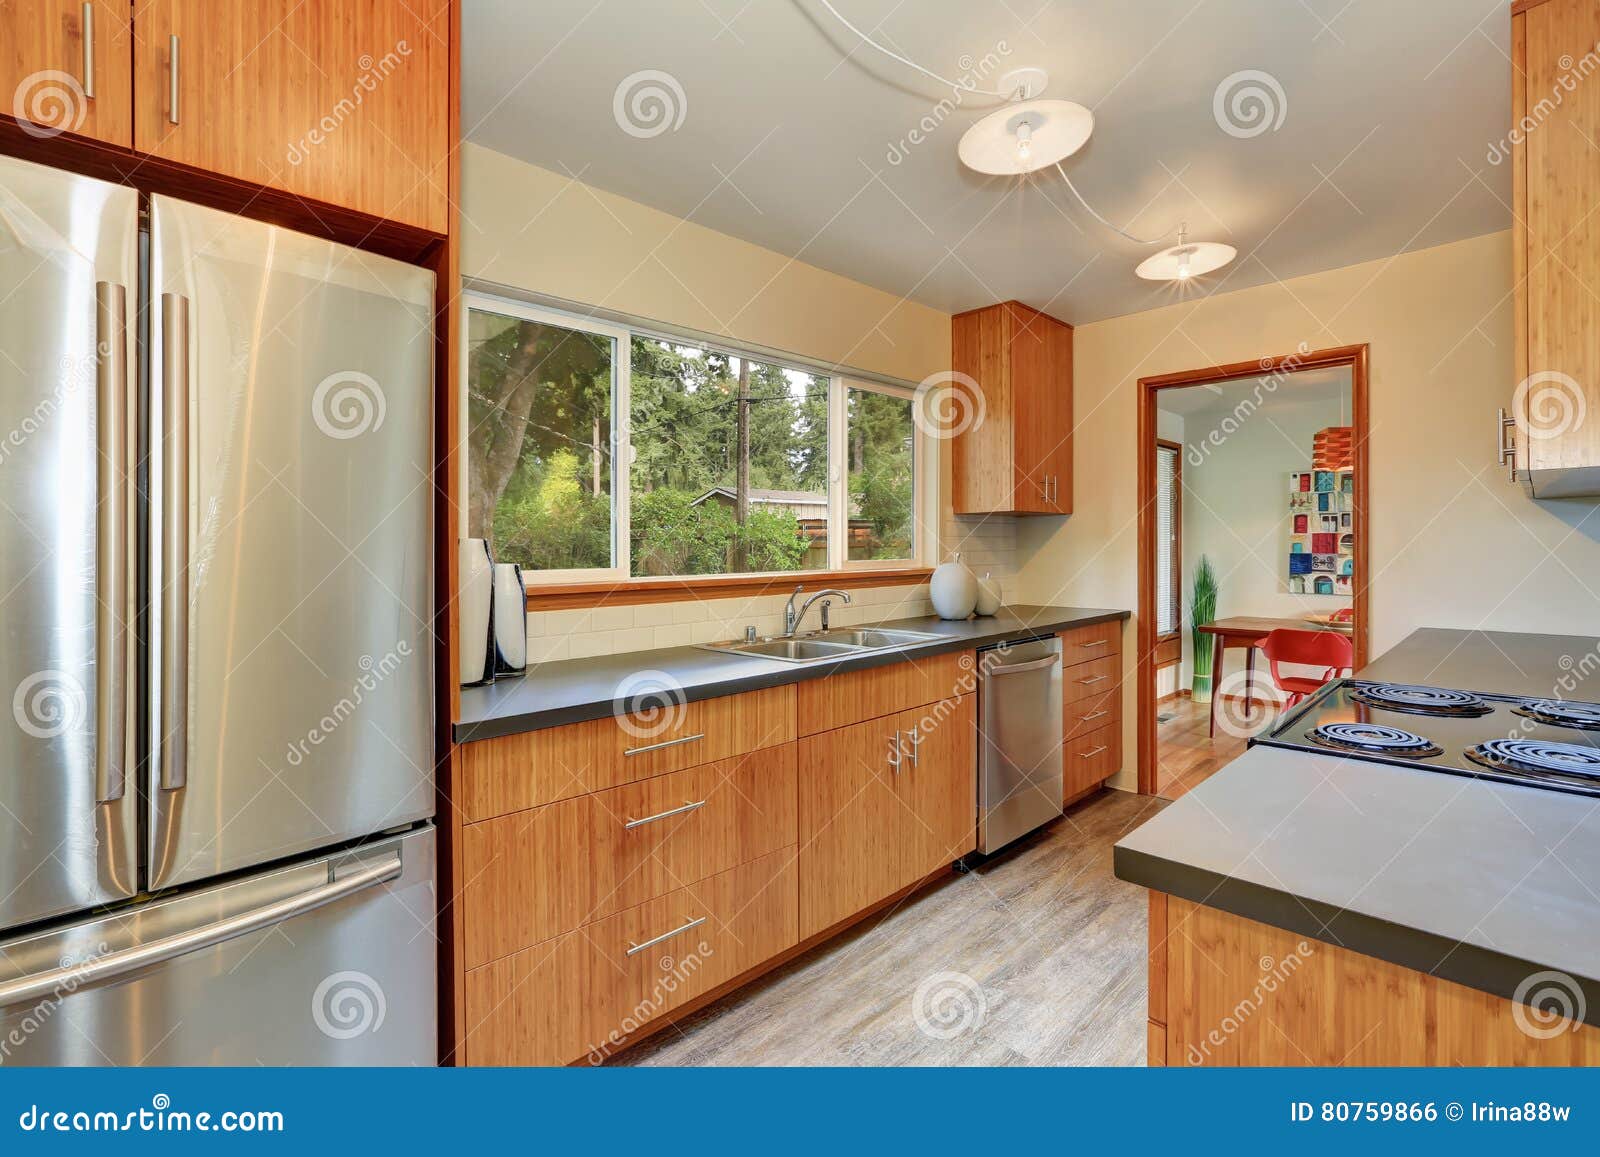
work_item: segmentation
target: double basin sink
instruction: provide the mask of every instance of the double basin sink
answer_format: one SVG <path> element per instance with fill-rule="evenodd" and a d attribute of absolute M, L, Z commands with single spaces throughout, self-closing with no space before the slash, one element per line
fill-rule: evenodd
<path fill-rule="evenodd" d="M 907 646 L 939 639 L 939 635 L 903 630 L 879 628 L 838 628 L 795 637 L 764 638 L 753 641 L 738 641 L 701 644 L 704 649 L 730 654 L 764 658 L 793 663 L 820 662 L 848 657 L 852 655 Z"/>

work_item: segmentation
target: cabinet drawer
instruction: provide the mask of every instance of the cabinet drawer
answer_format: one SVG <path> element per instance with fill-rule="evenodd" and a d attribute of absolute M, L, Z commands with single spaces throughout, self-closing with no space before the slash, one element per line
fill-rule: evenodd
<path fill-rule="evenodd" d="M 796 843 L 795 743 L 791 743 L 464 827 L 462 838 L 464 882 L 460 899 L 467 967 L 475 967 Z"/>
<path fill-rule="evenodd" d="M 1086 733 L 1119 724 L 1121 719 L 1121 687 L 1067 705 L 1064 710 L 1063 734 L 1067 741 Z"/>
<path fill-rule="evenodd" d="M 1076 665 L 1107 656 L 1119 654 L 1122 631 L 1121 619 L 1060 632 L 1064 668 L 1070 668 Z"/>
<path fill-rule="evenodd" d="M 1064 668 L 1063 673 L 1063 702 L 1070 712 L 1071 705 L 1121 689 L 1121 655 L 1113 655 Z"/>
<path fill-rule="evenodd" d="M 466 976 L 466 1062 L 473 1065 L 561 1065 L 588 1057 L 597 1062 L 629 1034 L 794 945 L 798 941 L 795 848 L 789 847 L 470 972 Z"/>
<path fill-rule="evenodd" d="M 788 742 L 795 738 L 795 687 L 786 686 L 692 702 L 665 709 L 657 719 L 623 715 L 464 744 L 459 753 L 460 788 L 457 795 L 468 824 Z"/>
<path fill-rule="evenodd" d="M 801 736 L 831 730 L 949 698 L 972 689 L 974 662 L 972 652 L 955 652 L 923 659 L 913 659 L 865 670 L 851 671 L 798 684 L 798 731 Z"/>
<path fill-rule="evenodd" d="M 1102 782 L 1121 769 L 1121 720 L 1110 725 L 1081 735 L 1064 744 L 1063 756 L 1063 797 L 1069 799 Z"/>

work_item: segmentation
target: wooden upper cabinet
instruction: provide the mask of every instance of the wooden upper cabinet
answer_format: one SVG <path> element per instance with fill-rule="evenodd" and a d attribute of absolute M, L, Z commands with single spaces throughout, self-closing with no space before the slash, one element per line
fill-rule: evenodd
<path fill-rule="evenodd" d="M 256 0 L 244 5 L 210 0 L 141 0 L 136 15 L 134 148 L 163 158 L 444 233 L 448 220 L 447 183 L 450 28 L 448 0 L 317 0 Z"/>
<path fill-rule="evenodd" d="M 1600 40 L 1600 7 L 1591 0 L 1550 0 L 1516 9 L 1512 19 L 1512 121 L 1514 320 L 1516 381 L 1509 408 L 1514 419 L 1515 467 L 1536 498 L 1600 496 L 1600 301 L 1593 288 L 1600 280 L 1600 135 L 1600 88 L 1579 71 Z"/>
<path fill-rule="evenodd" d="M 0 0 L 0 92 L 8 103 L 2 108 L 43 136 L 69 132 L 125 147 L 132 144 L 131 63 L 131 8 L 128 0 Z"/>
<path fill-rule="evenodd" d="M 953 409 L 960 432 L 953 439 L 953 505 L 956 514 L 1069 514 L 1072 508 L 1072 326 L 1020 303 L 1008 302 L 957 315 L 952 320 L 952 366 L 958 376 L 951 388 L 969 394 L 974 382 L 979 396 L 963 398 Z"/>

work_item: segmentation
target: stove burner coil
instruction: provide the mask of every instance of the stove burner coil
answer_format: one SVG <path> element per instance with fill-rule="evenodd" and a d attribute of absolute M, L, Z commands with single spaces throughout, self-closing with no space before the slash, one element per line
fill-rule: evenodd
<path fill-rule="evenodd" d="M 1481 765 L 1496 770 L 1553 774 L 1600 782 L 1600 750 L 1588 746 L 1521 739 L 1492 739 L 1467 750 L 1466 757 Z"/>
<path fill-rule="evenodd" d="M 1478 696 L 1456 690 L 1418 685 L 1379 683 L 1356 684 L 1350 693 L 1350 698 L 1373 707 L 1416 714 L 1444 716 L 1479 716 L 1491 713 L 1493 708 Z"/>
<path fill-rule="evenodd" d="M 1559 700 L 1539 700 L 1513 707 L 1514 713 L 1550 725 L 1600 731 L 1600 704 Z"/>
<path fill-rule="evenodd" d="M 1333 722 L 1320 725 L 1305 734 L 1308 739 L 1325 747 L 1361 753 L 1421 758 L 1442 754 L 1442 749 L 1424 737 L 1402 729 L 1381 724 L 1348 722 Z"/>

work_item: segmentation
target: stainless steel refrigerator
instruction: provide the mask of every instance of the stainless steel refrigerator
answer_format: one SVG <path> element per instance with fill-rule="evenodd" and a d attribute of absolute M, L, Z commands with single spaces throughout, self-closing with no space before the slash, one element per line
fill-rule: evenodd
<path fill-rule="evenodd" d="M 12 711 L 0 717 L 0 1064 L 432 1064 L 436 1049 L 431 596 L 433 274 L 415 267 L 161 196 L 142 202 L 134 190 L 0 157 L 0 698 Z"/>

